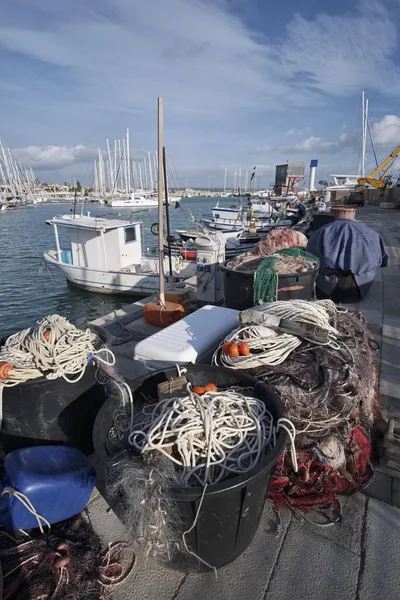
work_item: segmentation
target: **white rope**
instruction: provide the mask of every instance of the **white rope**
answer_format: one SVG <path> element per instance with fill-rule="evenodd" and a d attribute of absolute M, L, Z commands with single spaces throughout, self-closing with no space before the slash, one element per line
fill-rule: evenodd
<path fill-rule="evenodd" d="M 46 317 L 39 321 L 35 328 L 26 329 L 10 336 L 0 348 L 0 362 L 7 363 L 13 367 L 7 377 L 0 380 L 3 386 L 11 387 L 23 382 L 45 376 L 48 379 L 56 379 L 61 377 L 69 383 L 76 383 L 83 377 L 88 363 L 93 358 L 99 362 L 112 367 L 115 363 L 115 357 L 111 350 L 104 348 L 96 350 L 94 345 L 98 337 L 89 330 L 79 330 L 64 317 L 55 314 Z"/>
<path fill-rule="evenodd" d="M 260 364 L 277 365 L 285 361 L 289 354 L 302 343 L 298 337 L 288 334 L 277 334 L 272 331 L 268 331 L 266 327 L 260 326 L 248 326 L 232 331 L 232 333 L 220 343 L 212 358 L 212 364 L 223 366 L 235 369 L 248 369 L 259 366 Z M 222 347 L 226 342 L 230 342 L 239 344 L 245 341 L 249 346 L 250 354 L 246 356 L 233 357 L 222 352 Z"/>
<path fill-rule="evenodd" d="M 241 389 L 231 388 L 222 392 L 208 392 L 201 397 L 191 391 L 188 384 L 188 395 L 183 397 L 169 398 L 144 407 L 140 427 L 132 431 L 129 437 L 129 442 L 134 448 L 142 453 L 156 451 L 170 459 L 176 466 L 183 487 L 216 484 L 231 475 L 237 475 L 247 473 L 263 460 L 275 445 L 279 428 L 288 429 L 278 421 L 275 425 L 273 417 L 261 400 L 246 394 Z M 292 424 L 291 441 L 294 446 L 295 430 Z"/>
<path fill-rule="evenodd" d="M 327 333 L 327 340 L 322 343 L 305 337 L 284 333 L 279 333 L 263 325 L 248 325 L 232 331 L 219 345 L 212 358 L 212 364 L 237 369 L 250 369 L 265 365 L 275 366 L 283 363 L 294 349 L 300 346 L 304 339 L 318 345 L 328 345 L 333 348 L 339 348 L 337 337 L 340 333 L 330 324 L 330 319 L 336 315 L 338 311 L 334 303 L 329 300 L 313 301 L 297 300 L 269 302 L 254 310 L 263 312 L 288 321 L 293 321 L 309 325 Z M 243 341 L 248 344 L 251 353 L 246 356 L 233 357 L 222 352 L 222 347 L 227 341 L 240 345 Z"/>
<path fill-rule="evenodd" d="M 0 496 L 7 494 L 11 497 L 15 497 L 31 514 L 35 516 L 40 530 L 43 535 L 44 531 L 43 525 L 47 527 L 49 532 L 51 528 L 49 521 L 44 517 L 38 513 L 32 503 L 26 495 L 20 492 L 9 486 L 6 486 Z"/>
<path fill-rule="evenodd" d="M 287 301 L 278 301 L 263 305 L 261 308 L 262 311 L 276 316 L 282 319 L 291 320 L 315 326 L 325 330 L 329 333 L 336 337 L 340 332 L 329 323 L 330 319 L 336 315 L 338 311 L 334 303 L 330 300 L 319 300 L 315 301 L 301 300 L 289 300 Z"/>

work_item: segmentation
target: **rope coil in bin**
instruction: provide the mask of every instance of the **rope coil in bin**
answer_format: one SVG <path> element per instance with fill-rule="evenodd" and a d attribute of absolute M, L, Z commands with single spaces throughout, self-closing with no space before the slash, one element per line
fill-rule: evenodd
<path fill-rule="evenodd" d="M 147 405 L 143 410 L 138 426 L 130 433 L 129 442 L 134 448 L 142 453 L 158 451 L 174 463 L 181 476 L 182 487 L 212 485 L 220 482 L 232 475 L 244 474 L 254 468 L 276 444 L 276 439 L 280 426 L 286 430 L 294 446 L 295 430 L 292 424 L 285 419 L 281 419 L 276 423 L 263 402 L 242 390 L 232 388 L 219 392 L 207 392 L 201 396 L 193 392 L 188 385 L 188 394 L 182 397 L 162 400 L 155 404 Z M 295 463 L 295 451 L 292 455 Z"/>
<path fill-rule="evenodd" d="M 1 385 L 10 387 L 26 381 L 44 376 L 48 379 L 56 379 L 61 377 L 69 383 L 76 383 L 82 378 L 89 361 L 93 358 L 102 363 L 111 366 L 115 364 L 115 358 L 112 352 L 106 348 L 96 349 L 97 336 L 88 329 L 83 330 L 70 323 L 65 317 L 55 314 L 46 317 L 39 321 L 36 327 L 27 329 L 9 336 L 0 348 L 0 381 Z"/>

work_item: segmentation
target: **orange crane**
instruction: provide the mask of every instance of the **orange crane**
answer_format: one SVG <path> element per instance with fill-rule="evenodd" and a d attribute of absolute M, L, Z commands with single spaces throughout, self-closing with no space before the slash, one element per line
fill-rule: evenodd
<path fill-rule="evenodd" d="M 387 175 L 391 168 L 395 160 L 400 154 L 400 146 L 399 146 L 381 162 L 367 177 L 359 178 L 358 183 L 359 186 L 370 185 L 376 188 L 384 188 L 388 186 L 390 182 L 388 180 Z"/>

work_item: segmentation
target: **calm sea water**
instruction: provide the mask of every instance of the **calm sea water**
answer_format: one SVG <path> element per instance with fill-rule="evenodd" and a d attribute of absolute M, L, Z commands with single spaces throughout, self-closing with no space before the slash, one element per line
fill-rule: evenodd
<path fill-rule="evenodd" d="M 83 291 L 68 284 L 65 278 L 57 268 L 51 268 L 51 278 L 45 263 L 42 261 L 42 276 L 39 272 L 43 252 L 56 246 L 52 227 L 46 224 L 45 220 L 70 211 L 71 204 L 53 205 L 35 206 L 0 212 L 0 336 L 31 326 L 38 319 L 48 314 L 57 313 L 65 316 L 72 321 L 85 321 L 97 318 L 136 300 L 135 296 L 112 296 Z M 145 249 L 157 246 L 157 238 L 150 233 L 150 225 L 157 221 L 157 208 L 135 214 L 134 218 L 143 221 Z M 197 198 L 181 201 L 183 207 L 189 209 L 197 219 L 204 213 L 209 213 L 217 198 Z M 118 218 L 129 218 L 132 212 L 128 209 L 113 209 L 97 205 L 85 206 L 92 214 Z M 178 228 L 190 228 L 192 224 L 183 210 L 170 208 L 171 230 Z M 61 247 L 68 248 L 68 234 L 59 227 Z M 223 199 L 221 205 L 233 204 L 232 199 Z"/>

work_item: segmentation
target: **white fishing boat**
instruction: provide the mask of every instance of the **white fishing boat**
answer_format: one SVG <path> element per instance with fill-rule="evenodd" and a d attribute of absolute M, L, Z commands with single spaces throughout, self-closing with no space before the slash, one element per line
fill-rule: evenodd
<path fill-rule="evenodd" d="M 225 259 L 232 258 L 240 254 L 254 249 L 255 245 L 259 242 L 262 236 L 258 234 L 249 234 L 242 230 L 239 232 L 218 231 L 217 235 L 225 245 Z M 195 241 L 197 237 L 211 232 L 205 226 L 202 231 L 198 230 L 180 230 L 176 232 L 181 239 L 174 239 L 170 244 L 170 249 L 166 243 L 163 250 L 167 256 L 170 250 L 172 256 L 180 256 L 187 260 L 196 261 L 197 251 Z"/>
<path fill-rule="evenodd" d="M 262 199 L 251 199 L 251 206 L 255 212 L 265 213 L 269 215 L 272 215 L 274 211 L 274 208 L 270 202 L 266 200 Z"/>
<path fill-rule="evenodd" d="M 257 232 L 267 232 L 272 228 L 278 225 L 283 226 L 290 226 L 291 222 L 286 216 L 284 212 L 277 211 L 273 209 L 270 213 L 254 211 L 252 206 L 245 208 L 241 206 L 221 207 L 218 204 L 211 209 L 211 215 L 203 215 L 201 219 L 201 223 L 214 232 L 219 231 L 232 233 L 242 231 L 248 231 L 250 224 L 254 226 Z"/>
<path fill-rule="evenodd" d="M 141 222 L 92 217 L 89 212 L 86 216 L 60 215 L 46 222 L 54 228 L 56 248 L 44 253 L 44 258 L 47 263 L 60 269 L 64 274 L 68 281 L 87 290 L 109 294 L 124 293 L 145 296 L 156 292 L 159 288 L 159 269 L 158 258 L 154 256 L 149 257 L 142 255 Z M 180 257 L 175 257 L 172 262 L 174 283 L 195 275 L 196 263 L 184 260 Z M 62 249 L 60 245 L 58 230 L 59 226 L 68 229 L 70 236 L 70 247 Z M 168 257 L 165 261 L 165 273 L 168 273 L 169 264 Z"/>
<path fill-rule="evenodd" d="M 125 208 L 147 209 L 157 207 L 158 203 L 157 198 L 151 197 L 137 196 L 133 193 L 127 197 L 115 197 L 110 200 L 108 204 L 112 207 Z"/>

